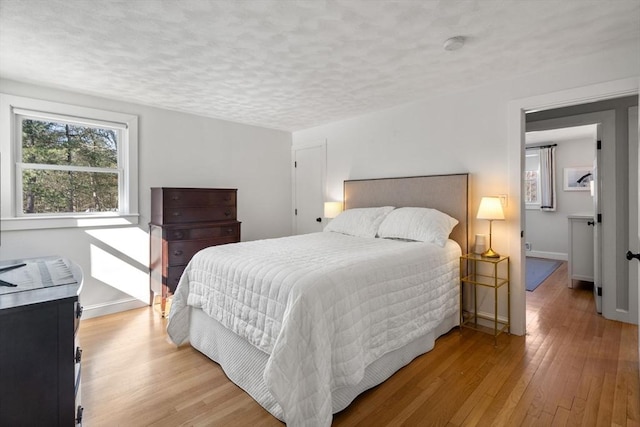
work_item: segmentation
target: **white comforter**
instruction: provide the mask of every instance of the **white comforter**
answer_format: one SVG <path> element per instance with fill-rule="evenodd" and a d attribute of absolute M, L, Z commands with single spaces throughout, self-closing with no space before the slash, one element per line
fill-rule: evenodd
<path fill-rule="evenodd" d="M 289 425 L 329 426 L 332 419 L 332 389 L 361 382 L 366 366 L 380 357 L 431 331 L 442 319 L 457 312 L 459 303 L 458 275 L 460 247 L 450 240 L 444 249 L 433 244 L 353 237 L 335 233 L 326 232 L 212 247 L 197 253 L 185 270 L 173 299 L 167 332 L 175 344 L 181 344 L 189 338 L 189 306 L 199 308 L 270 356 L 264 374 L 265 383 L 281 407 L 284 420 Z"/>

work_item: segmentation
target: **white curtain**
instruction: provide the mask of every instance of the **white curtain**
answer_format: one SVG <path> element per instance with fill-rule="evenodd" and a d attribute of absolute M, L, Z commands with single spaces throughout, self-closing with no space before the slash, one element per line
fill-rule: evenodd
<path fill-rule="evenodd" d="M 555 147 L 542 148 L 539 150 L 540 154 L 540 182 L 541 210 L 546 211 L 556 211 L 556 178 L 555 155 Z"/>

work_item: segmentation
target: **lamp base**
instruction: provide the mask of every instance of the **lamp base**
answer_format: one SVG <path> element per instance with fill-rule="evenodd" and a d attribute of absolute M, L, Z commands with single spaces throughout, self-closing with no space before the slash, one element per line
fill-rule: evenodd
<path fill-rule="evenodd" d="M 482 257 L 495 258 L 499 258 L 500 256 L 499 254 L 494 251 L 490 248 L 489 249 L 481 254 Z"/>

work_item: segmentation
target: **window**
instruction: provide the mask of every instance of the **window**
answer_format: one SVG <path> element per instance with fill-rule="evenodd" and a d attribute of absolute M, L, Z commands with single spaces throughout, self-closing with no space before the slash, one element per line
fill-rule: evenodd
<path fill-rule="evenodd" d="M 0 94 L 0 111 L 3 128 L 2 134 L 2 211 L 3 229 L 40 228 L 137 223 L 137 117 L 123 114 Z"/>
<path fill-rule="evenodd" d="M 527 209 L 540 209 L 540 161 L 539 150 L 535 149 L 531 149 L 526 152 L 525 159 L 524 182 L 524 190 L 525 204 Z"/>
<path fill-rule="evenodd" d="M 41 118 L 30 112 L 16 113 L 18 135 L 20 139 L 18 143 L 17 180 L 17 196 L 22 202 L 18 209 L 18 215 L 90 212 L 118 212 L 120 195 L 119 185 L 122 181 L 121 169 L 119 169 L 119 148 L 122 138 L 122 128 L 95 124 L 80 124 L 71 118 L 56 116 Z"/>

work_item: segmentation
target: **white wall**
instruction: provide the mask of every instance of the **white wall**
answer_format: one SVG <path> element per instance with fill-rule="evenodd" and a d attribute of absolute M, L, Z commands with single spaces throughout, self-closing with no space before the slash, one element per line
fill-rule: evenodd
<path fill-rule="evenodd" d="M 138 168 L 140 219 L 137 227 L 86 228 L 21 231 L 2 231 L 0 237 L 0 260 L 56 254 L 67 257 L 79 263 L 85 274 L 85 284 L 81 294 L 86 316 L 102 314 L 140 305 L 149 299 L 148 264 L 149 251 L 147 230 L 150 214 L 150 187 L 161 186 L 225 187 L 238 189 L 238 218 L 242 223 L 242 241 L 289 235 L 291 231 L 291 178 L 290 173 L 291 133 L 244 125 L 230 122 L 24 84 L 0 79 L 0 92 L 9 94 L 137 115 L 139 119 L 139 163 Z M 2 194 L 2 200 L 9 195 Z"/>
<path fill-rule="evenodd" d="M 566 260 L 568 255 L 568 215 L 579 213 L 593 213 L 593 199 L 589 191 L 563 191 L 564 168 L 571 167 L 592 166 L 595 155 L 594 139 L 579 139 L 558 141 L 556 149 L 556 177 L 557 181 L 556 192 L 557 209 L 552 212 L 536 210 L 526 210 L 526 241 L 531 243 L 532 251 L 526 256 L 535 256 Z"/>
<path fill-rule="evenodd" d="M 637 53 L 638 45 L 634 44 L 600 55 L 576 59 L 563 64 L 541 64 L 541 70 L 533 70 L 530 74 L 449 95 L 436 97 L 423 101 L 293 133 L 293 146 L 315 140 L 327 140 L 327 180 L 329 196 L 334 200 L 342 198 L 342 181 L 346 179 L 466 172 L 471 173 L 470 214 L 475 217 L 480 198 L 485 195 L 505 194 L 516 195 L 508 201 L 506 222 L 494 222 L 493 248 L 500 253 L 508 253 L 509 247 L 520 247 L 520 241 L 516 239 L 513 229 L 520 230 L 519 188 L 511 188 L 510 178 L 519 165 L 510 163 L 514 150 L 520 151 L 520 140 L 508 140 L 510 101 L 613 80 L 638 76 L 640 72 L 640 59 Z M 512 254 L 515 261 L 512 265 L 512 303 L 524 297 L 519 254 Z M 524 333 L 524 307 L 520 303 L 511 306 L 515 333 Z M 470 235 L 488 232 L 486 221 L 472 221 Z M 507 313 L 504 303 L 500 309 L 501 314 Z"/>

